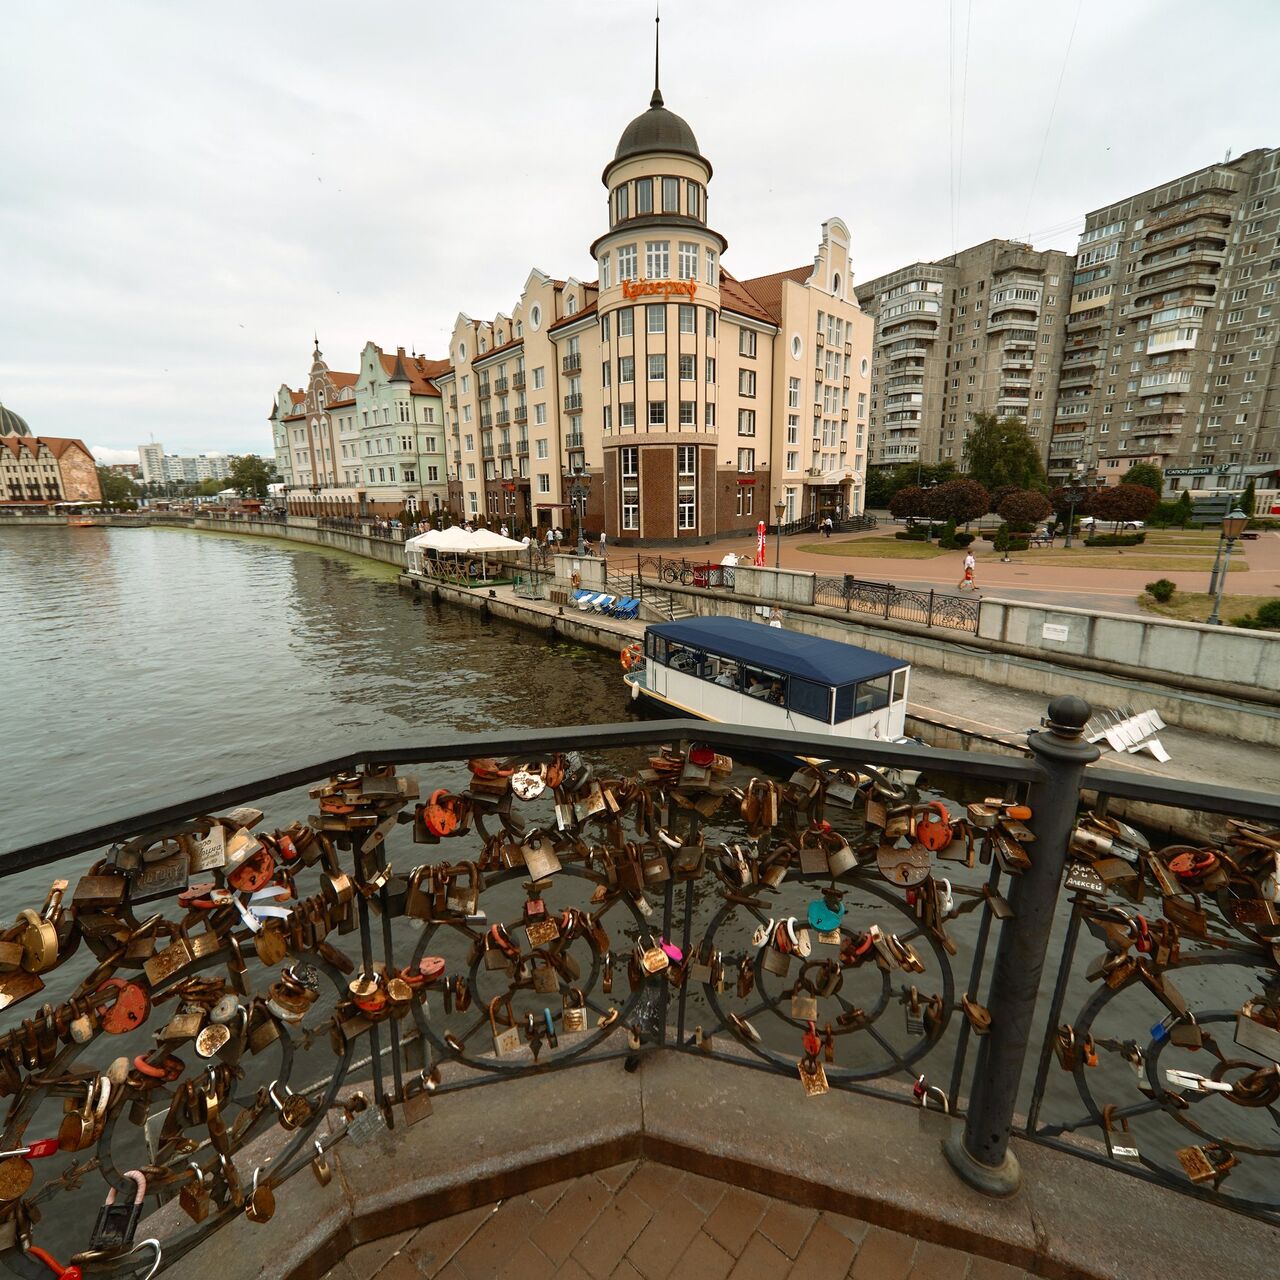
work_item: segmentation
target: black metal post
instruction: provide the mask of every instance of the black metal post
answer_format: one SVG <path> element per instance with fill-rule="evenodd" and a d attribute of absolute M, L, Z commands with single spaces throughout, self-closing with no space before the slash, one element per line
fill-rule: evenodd
<path fill-rule="evenodd" d="M 1217 546 L 1215 558 L 1207 594 L 1212 597 L 1216 594 L 1221 570 L 1221 564 L 1225 539 L 1221 532 Z"/>
<path fill-rule="evenodd" d="M 992 1028 L 979 1047 L 965 1129 L 949 1137 L 942 1146 L 949 1162 L 963 1181 L 992 1196 L 1009 1196 L 1019 1190 L 1020 1172 L 1016 1157 L 1008 1149 L 1020 1080 L 1028 1050 L 1051 928 L 1075 819 L 1084 768 L 1099 758 L 1099 748 L 1082 740 L 1082 732 L 1092 713 L 1088 702 L 1069 694 L 1051 702 L 1046 729 L 1028 735 L 1028 745 L 1043 770 L 1043 777 L 1033 785 L 1030 799 L 1037 837 L 1030 869 L 1014 878 L 1008 895 L 1014 916 L 1001 932 L 992 976 L 990 1002 Z"/>

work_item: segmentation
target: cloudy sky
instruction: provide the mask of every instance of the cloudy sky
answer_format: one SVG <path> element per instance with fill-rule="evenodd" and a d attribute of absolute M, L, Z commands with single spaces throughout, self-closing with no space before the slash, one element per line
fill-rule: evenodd
<path fill-rule="evenodd" d="M 646 107 L 653 73 L 650 0 L 475 0 L 469 5 L 222 0 L 218 3 L 5 0 L 0 73 L 0 397 L 42 433 L 81 436 L 108 458 L 154 436 L 173 452 L 271 450 L 265 418 L 278 384 L 304 380 L 314 330 L 332 367 L 349 370 L 366 339 L 442 356 L 454 316 L 510 309 L 530 268 L 594 278 L 586 251 L 607 213 L 599 175 L 627 121 Z M 688 118 L 714 167 L 710 219 L 731 243 L 725 266 L 742 276 L 795 267 L 812 257 L 821 220 L 836 213 L 851 225 L 859 279 L 994 236 L 1031 237 L 1037 246 L 1072 248 L 1085 211 L 1234 153 L 1280 143 L 1280 100 L 1273 76 L 1280 8 L 1273 0 L 1204 4 L 1199 0 L 1016 0 L 903 0 L 883 5 L 764 0 L 664 0 L 663 84 L 667 105 Z"/>

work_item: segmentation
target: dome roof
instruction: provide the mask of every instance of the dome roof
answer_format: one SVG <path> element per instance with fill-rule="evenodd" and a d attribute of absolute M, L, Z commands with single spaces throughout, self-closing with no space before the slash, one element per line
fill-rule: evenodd
<path fill-rule="evenodd" d="M 31 436 L 30 428 L 22 417 L 0 403 L 0 436 L 10 435 Z"/>
<path fill-rule="evenodd" d="M 700 152 L 696 138 L 689 124 L 681 117 L 665 108 L 660 90 L 655 89 L 649 109 L 629 123 L 622 134 L 613 159 L 613 164 L 638 155 L 659 152 L 685 154 L 707 163 Z"/>

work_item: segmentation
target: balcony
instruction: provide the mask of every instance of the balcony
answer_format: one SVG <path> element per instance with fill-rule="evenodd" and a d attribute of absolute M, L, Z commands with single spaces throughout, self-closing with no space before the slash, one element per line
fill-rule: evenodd
<path fill-rule="evenodd" d="M 456 394 L 450 394 L 450 408 L 454 410 L 458 409 L 458 398 Z"/>
<path fill-rule="evenodd" d="M 513 412 L 513 419 L 515 423 L 521 425 L 527 423 L 528 417 L 528 409 L 527 405 L 517 405 Z"/>
<path fill-rule="evenodd" d="M 518 437 L 515 444 L 515 452 L 518 457 L 526 457 L 530 454 L 528 437 Z"/>
<path fill-rule="evenodd" d="M 581 352 L 572 352 L 562 357 L 562 372 L 565 374 L 574 374 L 580 372 L 582 367 Z"/>
<path fill-rule="evenodd" d="M 486 380 L 478 383 L 477 388 L 477 394 L 481 400 L 486 400 L 490 398 L 491 394 L 491 388 L 490 383 Z"/>
<path fill-rule="evenodd" d="M 512 377 L 512 388 L 517 391 L 525 389 L 526 384 L 526 373 L 522 370 L 517 370 Z"/>
<path fill-rule="evenodd" d="M 566 395 L 563 400 L 563 407 L 565 412 L 571 414 L 578 414 L 582 412 L 582 395 L 578 393 Z"/>
<path fill-rule="evenodd" d="M 508 394 L 509 384 L 507 377 L 499 377 L 493 381 L 494 394 L 501 396 Z"/>
<path fill-rule="evenodd" d="M 496 425 L 500 427 L 510 425 L 511 419 L 511 412 L 508 410 L 499 410 L 496 415 Z"/>
<path fill-rule="evenodd" d="M 493 445 L 484 445 L 482 448 L 482 458 L 489 461 L 495 457 L 495 451 Z"/>
<path fill-rule="evenodd" d="M 480 426 L 482 430 L 487 430 L 493 427 L 492 414 L 484 411 L 480 416 Z"/>

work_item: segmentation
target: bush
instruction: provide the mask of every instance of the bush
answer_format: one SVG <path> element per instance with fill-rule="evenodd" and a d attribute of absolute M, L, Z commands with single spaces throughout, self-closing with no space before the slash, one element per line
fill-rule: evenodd
<path fill-rule="evenodd" d="M 1086 537 L 1084 545 L 1092 547 L 1104 547 L 1135 546 L 1145 542 L 1145 532 L 1138 532 L 1130 534 L 1097 535 Z"/>
<path fill-rule="evenodd" d="M 954 534 L 954 540 L 958 548 L 967 548 L 974 540 L 976 535 L 968 532 L 960 531 Z"/>
<path fill-rule="evenodd" d="M 956 539 L 956 521 L 953 517 L 948 519 L 939 536 L 939 547 L 943 549 L 952 550 L 958 549 L 959 544 Z"/>
<path fill-rule="evenodd" d="M 1166 501 L 1158 503 L 1149 516 L 1146 522 L 1149 526 L 1157 528 L 1170 528 L 1180 526 L 1184 520 L 1182 509 L 1179 503 Z"/>
<path fill-rule="evenodd" d="M 928 542 L 928 526 L 920 526 L 902 531 L 895 531 L 895 539 L 902 540 L 924 542 Z"/>
<path fill-rule="evenodd" d="M 1176 585 L 1166 577 L 1147 584 L 1145 590 L 1156 602 L 1166 603 L 1175 595 Z"/>
<path fill-rule="evenodd" d="M 1258 608 L 1254 614 L 1233 620 L 1232 625 L 1250 629 L 1274 630 L 1280 631 L 1280 599 L 1269 601 Z"/>

